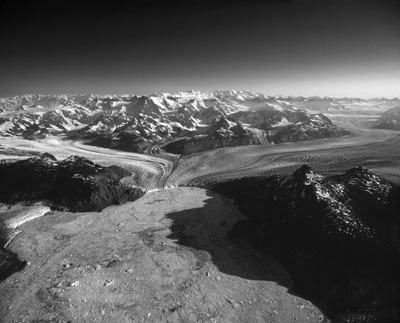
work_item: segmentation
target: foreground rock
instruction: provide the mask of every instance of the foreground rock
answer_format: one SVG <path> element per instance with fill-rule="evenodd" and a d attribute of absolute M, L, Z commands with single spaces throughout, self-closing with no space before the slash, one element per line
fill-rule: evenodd
<path fill-rule="evenodd" d="M 6 163 L 0 164 L 0 202 L 11 204 L 22 202 L 30 204 L 39 201 L 43 201 L 54 209 L 63 209 L 73 211 L 99 211 L 112 204 L 120 204 L 127 201 L 132 201 L 142 196 L 144 192 L 140 189 L 127 186 L 120 183 L 121 179 L 132 174 L 123 169 L 115 166 L 104 168 L 84 158 L 73 156 L 62 161 L 57 161 L 55 157 L 49 154 L 43 154 L 42 156 L 12 163 Z M 0 212 L 0 281 L 8 277 L 8 276 L 24 267 L 25 262 L 19 259 L 15 254 L 4 248 L 18 231 L 17 227 L 28 221 L 42 216 L 49 211 L 49 207 L 43 206 L 32 207 L 27 211 L 22 211 L 12 218 L 5 219 L 4 215 L 8 212 Z"/>
<path fill-rule="evenodd" d="M 5 221 L 0 217 L 0 281 L 2 281 L 13 273 L 22 269 L 25 265 L 25 261 L 21 261 L 16 254 L 5 249 L 5 245 L 8 243 L 11 232 L 7 225 Z"/>
<path fill-rule="evenodd" d="M 324 322 L 324 315 L 309 302 L 288 292 L 292 280 L 275 260 L 256 251 L 245 242 L 238 243 L 228 240 L 227 235 L 234 223 L 244 218 L 231 204 L 215 194 L 199 188 L 176 188 L 167 190 L 151 192 L 135 202 L 107 208 L 100 213 L 69 214 L 55 212 L 25 224 L 21 228 L 24 232 L 17 236 L 10 245 L 10 249 L 30 263 L 24 270 L 16 273 L 0 285 L 0 315 L 5 323 L 14 321 L 107 322 L 279 322 Z"/>
<path fill-rule="evenodd" d="M 294 291 L 303 296 L 316 302 L 330 315 L 336 319 L 345 316 L 349 312 L 365 311 L 378 313 L 374 320 L 380 321 L 379 317 L 389 316 L 389 321 L 395 321 L 400 318 L 398 310 L 400 306 L 400 248 L 399 244 L 400 232 L 400 190 L 398 185 L 389 182 L 363 168 L 353 168 L 345 174 L 326 178 L 313 172 L 308 166 L 303 166 L 290 176 L 280 176 L 249 178 L 234 180 L 214 185 L 212 189 L 235 200 L 239 208 L 250 219 L 238 223 L 232 232 L 233 237 L 246 236 L 256 248 L 273 256 L 282 263 L 294 279 Z"/>
<path fill-rule="evenodd" d="M 16 254 L 2 247 L 0 247 L 0 281 L 4 280 L 5 279 L 14 273 L 21 270 L 25 267 L 26 263 L 25 261 L 20 260 Z"/>
<path fill-rule="evenodd" d="M 39 157 L 11 163 L 0 164 L 0 202 L 11 204 L 18 202 L 33 202 L 46 200 L 52 208 L 74 211 L 99 211 L 112 204 L 120 204 L 127 201 L 132 201 L 142 196 L 144 192 L 140 189 L 121 184 L 120 179 L 131 175 L 131 173 L 117 166 L 103 167 L 81 157 L 73 156 L 58 162 L 55 157 L 47 153 Z"/>

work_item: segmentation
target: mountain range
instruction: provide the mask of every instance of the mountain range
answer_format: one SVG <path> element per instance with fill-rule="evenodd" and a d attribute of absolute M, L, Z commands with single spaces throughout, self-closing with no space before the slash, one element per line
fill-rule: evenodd
<path fill-rule="evenodd" d="M 18 136 L 29 139 L 38 139 L 53 136 L 85 140 L 89 144 L 142 153 L 150 152 L 154 147 L 162 148 L 168 152 L 183 154 L 226 146 L 254 144 L 268 144 L 341 136 L 349 133 L 331 122 L 321 111 L 345 110 L 347 104 L 362 104 L 368 101 L 356 98 L 336 98 L 271 96 L 243 91 L 225 91 L 205 92 L 193 91 L 174 93 L 160 93 L 147 96 L 125 95 L 27 95 L 0 99 L 0 136 Z M 399 100 L 373 99 L 367 102 L 377 105 L 395 106 Z"/>

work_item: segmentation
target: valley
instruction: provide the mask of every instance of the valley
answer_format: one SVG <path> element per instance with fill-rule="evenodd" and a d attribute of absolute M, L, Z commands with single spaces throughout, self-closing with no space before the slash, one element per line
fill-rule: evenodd
<path fill-rule="evenodd" d="M 65 158 L 73 154 L 83 156 L 105 166 L 115 164 L 134 172 L 137 177 L 137 184 L 148 189 L 199 183 L 210 178 L 225 178 L 254 175 L 263 172 L 277 172 L 291 169 L 306 162 L 310 162 L 317 167 L 326 167 L 321 171 L 340 171 L 341 166 L 356 165 L 366 162 L 379 172 L 390 175 L 390 169 L 396 167 L 396 161 L 389 156 L 396 155 L 398 145 L 396 143 L 397 131 L 371 127 L 383 112 L 395 106 L 396 101 L 371 101 L 360 102 L 353 100 L 338 100 L 316 99 L 311 103 L 304 99 L 282 99 L 232 91 L 221 93 L 217 92 L 214 97 L 209 94 L 191 92 L 178 95 L 165 95 L 147 98 L 145 103 L 133 101 L 143 111 L 159 109 L 160 115 L 176 115 L 178 119 L 185 116 L 179 109 L 190 106 L 196 113 L 192 116 L 186 115 L 186 121 L 191 120 L 190 126 L 194 127 L 197 122 L 204 122 L 204 112 L 212 109 L 211 120 L 222 113 L 249 112 L 252 108 L 256 113 L 263 110 L 274 111 L 271 120 L 275 120 L 281 110 L 289 107 L 293 111 L 299 106 L 308 108 L 314 113 L 323 113 L 337 126 L 350 134 L 332 138 L 325 138 L 275 144 L 268 143 L 261 145 L 248 145 L 233 147 L 223 147 L 189 155 L 179 155 L 167 153 L 164 148 L 172 142 L 178 142 L 184 138 L 188 138 L 189 134 L 178 137 L 160 139 L 149 149 L 147 154 L 137 153 L 130 151 L 93 146 L 90 139 L 72 137 L 67 133 L 59 132 L 44 138 L 28 139 L 24 136 L 0 136 L 0 146 L 17 149 L 26 152 L 49 152 L 59 158 Z M 115 106 L 119 112 L 127 101 L 109 98 L 101 104 L 108 103 L 107 107 Z M 54 108 L 57 98 L 52 98 L 50 111 L 68 111 L 73 108 Z M 54 122 L 61 132 L 63 125 L 71 121 L 56 118 Z M 8 110 L 2 113 L 8 117 L 21 115 L 21 111 Z M 25 108 L 23 112 L 32 111 L 31 116 L 35 116 L 38 108 Z M 20 156 L 0 155 L 2 159 L 20 158 Z M 73 116 L 74 120 L 80 115 L 77 111 Z M 140 114 L 132 107 L 134 115 Z M 119 116 L 124 120 L 129 118 L 129 114 L 124 117 Z M 204 125 L 197 128 L 204 132 Z M 78 107 L 74 107 L 79 113 L 83 113 Z M 102 122 L 104 116 L 94 123 Z M 63 98 L 62 104 L 66 104 L 67 99 Z M 383 161 L 388 152 L 388 161 Z M 396 170 L 391 176 L 396 177 Z M 55 124 L 51 123 L 52 127 L 56 129 Z M 392 144 L 394 151 L 390 152 Z"/>
<path fill-rule="evenodd" d="M 0 162 L 9 163 L 48 153 L 54 156 L 60 164 L 71 155 L 80 156 L 106 168 L 115 164 L 132 174 L 120 180 L 121 185 L 141 188 L 146 195 L 133 202 L 108 206 L 98 212 L 50 209 L 45 205 L 0 205 L 0 214 L 16 231 L 6 248 L 27 263 L 15 262 L 15 273 L 0 283 L 2 300 L 0 306 L 0 315 L 8 323 L 17 320 L 59 322 L 179 322 L 384 322 L 399 315 L 396 309 L 380 307 L 379 312 L 333 313 L 302 289 L 297 293 L 298 281 L 286 259 L 268 254 L 256 248 L 246 234 L 232 239 L 231 233 L 236 224 L 252 216 L 245 213 L 237 195 L 227 196 L 225 187 L 242 178 L 269 178 L 274 175 L 289 176 L 306 163 L 316 173 L 326 177 L 345 173 L 354 167 L 362 166 L 396 185 L 400 183 L 400 133 L 396 130 L 377 127 L 377 121 L 398 104 L 398 100 L 375 99 L 371 100 L 291 97 L 271 97 L 238 91 L 202 93 L 192 91 L 175 94 L 159 94 L 147 97 L 88 96 L 76 97 L 26 97 L 23 105 L 18 99 L 3 101 L 3 110 L 0 114 Z M 202 142 L 207 144 L 197 150 L 191 148 Z M 275 142 L 278 132 L 285 141 Z M 288 248 L 297 242 L 288 238 Z M 188 145 L 176 145 L 184 139 Z M 174 154 L 168 146 L 178 150 Z M 217 184 L 224 188 L 218 191 Z"/>

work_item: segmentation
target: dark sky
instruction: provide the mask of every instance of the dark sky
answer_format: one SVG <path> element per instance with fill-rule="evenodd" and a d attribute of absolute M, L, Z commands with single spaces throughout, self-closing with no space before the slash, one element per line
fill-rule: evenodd
<path fill-rule="evenodd" d="M 400 96 L 400 10 L 399 1 L 338 0 L 248 1 L 201 1 L 193 0 L 181 1 L 155 0 L 127 1 L 111 0 L 104 4 L 99 1 L 35 1 L 27 5 L 21 1 L 11 0 L 0 4 L 0 97 L 28 93 L 116 93 L 150 94 L 156 92 L 174 92 L 184 90 L 242 89 L 270 94 L 335 96 L 388 97 Z"/>

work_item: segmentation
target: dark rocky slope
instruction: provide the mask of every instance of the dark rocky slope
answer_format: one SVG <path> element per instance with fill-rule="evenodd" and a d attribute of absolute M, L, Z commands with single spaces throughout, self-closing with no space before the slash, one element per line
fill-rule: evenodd
<path fill-rule="evenodd" d="M 400 106 L 391 109 L 387 111 L 377 120 L 373 126 L 375 128 L 383 129 L 396 130 L 400 130 Z"/>
<path fill-rule="evenodd" d="M 67 210 L 75 212 L 80 211 L 99 211 L 112 204 L 120 204 L 126 201 L 132 201 L 142 196 L 144 191 L 124 185 L 119 180 L 132 174 L 117 166 L 103 167 L 81 157 L 73 156 L 58 162 L 55 157 L 46 153 L 41 156 L 11 163 L 0 164 L 0 202 L 11 204 L 18 202 L 27 202 L 46 201 L 53 209 Z M 24 268 L 25 262 L 18 259 L 17 255 L 4 248 L 11 232 L 4 221 L 0 217 L 0 281 L 6 278 L 13 273 Z"/>
<path fill-rule="evenodd" d="M 278 129 L 271 134 L 271 139 L 276 143 L 288 142 L 295 141 L 300 141 L 325 138 L 332 138 L 350 134 L 350 132 L 337 126 L 332 123 L 332 121 L 322 114 L 314 114 L 313 118 L 309 118 L 304 121 L 295 123 L 295 124 L 287 126 L 282 129 Z"/>
<path fill-rule="evenodd" d="M 131 173 L 117 166 L 103 167 L 92 162 L 82 157 L 73 156 L 58 162 L 55 157 L 49 154 L 43 154 L 42 156 L 12 163 L 0 164 L 0 202 L 11 204 L 22 201 L 48 201 L 51 207 L 58 209 L 64 209 L 75 212 L 82 211 L 99 211 L 112 204 L 120 204 L 126 201 L 132 201 L 142 196 L 144 192 L 140 189 L 124 185 L 119 181 L 124 177 L 131 175 Z"/>
<path fill-rule="evenodd" d="M 192 153 L 199 152 L 224 147 L 269 143 L 269 141 L 266 133 L 262 131 L 255 132 L 255 130 L 251 131 L 243 127 L 241 123 L 230 117 L 225 117 L 223 116 L 214 124 L 208 128 L 206 134 L 192 134 L 180 140 L 174 141 L 162 147 L 169 153 L 188 155 Z"/>
<path fill-rule="evenodd" d="M 21 270 L 25 267 L 26 263 L 25 261 L 21 261 L 17 256 L 16 254 L 2 247 L 0 247 L 0 281 L 4 280 L 5 279 L 15 272 Z"/>
<path fill-rule="evenodd" d="M 7 225 L 0 216 L 0 282 L 6 278 L 13 273 L 20 270 L 25 266 L 26 262 L 19 259 L 16 254 L 8 250 L 4 247 L 8 241 L 11 232 Z"/>
<path fill-rule="evenodd" d="M 326 178 L 313 172 L 308 166 L 303 166 L 290 176 L 280 176 L 245 178 L 212 185 L 213 190 L 235 200 L 239 208 L 249 219 L 236 224 L 231 233 L 232 237 L 245 237 L 257 248 L 277 258 L 291 274 L 294 280 L 294 292 L 313 301 L 326 311 L 331 317 L 338 318 L 349 312 L 366 311 L 386 311 L 400 308 L 400 211 L 400 190 L 398 185 L 389 182 L 363 168 L 353 168 L 345 174 Z"/>

